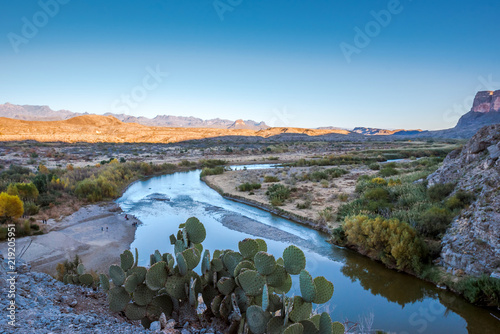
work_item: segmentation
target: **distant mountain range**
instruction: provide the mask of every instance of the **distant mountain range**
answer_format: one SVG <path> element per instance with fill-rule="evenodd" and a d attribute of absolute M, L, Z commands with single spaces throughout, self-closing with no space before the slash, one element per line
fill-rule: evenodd
<path fill-rule="evenodd" d="M 407 130 L 401 129 L 393 130 L 363 127 L 356 127 L 352 131 L 332 126 L 317 128 L 316 131 L 327 131 L 338 134 L 357 136 L 361 135 L 368 136 L 386 136 L 402 138 L 470 138 L 483 126 L 500 123 L 500 90 L 495 91 L 481 91 L 477 93 L 470 111 L 462 116 L 454 128 L 434 131 L 420 130 Z M 218 118 L 208 120 L 192 117 L 161 115 L 152 118 L 138 117 L 122 114 L 108 113 L 104 116 L 111 116 L 124 123 L 133 123 L 153 127 L 200 128 L 225 129 L 232 130 L 252 130 L 257 131 L 271 129 L 263 122 L 258 122 L 251 120 L 240 120 L 232 121 Z M 87 113 L 76 113 L 66 110 L 55 111 L 47 106 L 17 105 L 6 103 L 0 105 L 0 117 L 29 121 L 55 121 L 66 120 L 74 117 L 90 115 Z M 287 133 L 286 128 L 281 128 L 280 133 Z M 303 128 L 302 136 L 308 132 Z M 295 133 L 301 132 L 295 129 Z"/>
<path fill-rule="evenodd" d="M 207 120 L 194 117 L 190 117 L 163 115 L 159 115 L 153 118 L 131 116 L 131 115 L 107 113 L 104 116 L 112 116 L 125 123 L 135 123 L 148 126 L 173 127 L 190 128 L 206 128 L 229 129 L 238 129 L 261 130 L 269 128 L 264 122 L 258 122 L 251 120 L 239 120 L 233 121 L 219 118 Z M 0 117 L 4 117 L 22 120 L 33 121 L 53 121 L 64 120 L 79 116 L 89 115 L 89 113 L 77 113 L 66 110 L 60 110 L 56 111 L 47 106 L 21 105 L 15 105 L 8 103 L 0 104 Z"/>

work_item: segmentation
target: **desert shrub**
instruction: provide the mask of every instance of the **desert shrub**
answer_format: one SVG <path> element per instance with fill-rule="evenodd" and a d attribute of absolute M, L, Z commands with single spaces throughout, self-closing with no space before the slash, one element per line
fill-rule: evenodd
<path fill-rule="evenodd" d="M 42 194 L 41 194 L 38 199 L 37 202 L 40 207 L 47 207 L 51 204 L 55 204 L 56 202 L 56 196 L 52 194 L 46 193 Z"/>
<path fill-rule="evenodd" d="M 377 163 L 371 163 L 367 165 L 369 169 L 374 170 L 378 170 L 380 169 L 380 165 Z"/>
<path fill-rule="evenodd" d="M 365 192 L 363 196 L 367 199 L 373 201 L 389 201 L 390 197 L 390 194 L 388 190 L 384 188 L 380 188 L 379 187 L 371 189 L 370 189 Z"/>
<path fill-rule="evenodd" d="M 372 179 L 371 182 L 372 183 L 379 185 L 385 186 L 386 184 L 387 186 L 387 181 L 385 179 L 378 177 L 376 177 Z"/>
<path fill-rule="evenodd" d="M 301 203 L 297 203 L 296 208 L 301 209 L 307 209 L 311 208 L 312 201 L 311 200 L 307 200 Z"/>
<path fill-rule="evenodd" d="M 281 180 L 278 177 L 274 176 L 265 175 L 264 178 L 264 182 L 269 183 L 278 182 Z"/>
<path fill-rule="evenodd" d="M 420 219 L 416 223 L 415 227 L 419 233 L 427 237 L 436 238 L 440 235 L 444 233 L 448 227 L 452 219 L 451 213 L 448 209 L 435 206 L 433 206 L 422 214 Z"/>
<path fill-rule="evenodd" d="M 31 216 L 37 214 L 39 211 L 39 206 L 32 202 L 26 202 L 28 203 L 24 203 L 24 215 Z"/>
<path fill-rule="evenodd" d="M 340 225 L 340 226 L 332 230 L 332 241 L 336 244 L 341 246 L 345 246 L 346 242 L 346 237 L 344 229 L 342 225 Z"/>
<path fill-rule="evenodd" d="M 307 175 L 307 178 L 312 181 L 317 182 L 322 180 L 326 180 L 329 178 L 328 174 L 324 171 L 316 171 Z"/>
<path fill-rule="evenodd" d="M 290 192 L 291 192 L 289 188 L 281 184 L 274 184 L 270 186 L 266 192 L 266 194 L 271 202 L 272 206 L 278 206 L 283 205 L 284 201 L 290 197 Z"/>
<path fill-rule="evenodd" d="M 318 212 L 319 217 L 321 221 L 325 222 L 329 222 L 333 220 L 334 216 L 333 209 L 330 207 L 328 207 Z"/>
<path fill-rule="evenodd" d="M 349 199 L 349 195 L 344 193 L 338 195 L 338 199 L 343 202 L 345 202 Z"/>
<path fill-rule="evenodd" d="M 402 183 L 401 179 L 390 179 L 388 183 L 388 186 L 391 187 L 399 185 L 403 184 Z"/>
<path fill-rule="evenodd" d="M 380 168 L 379 175 L 383 177 L 387 177 L 391 176 L 396 175 L 399 173 L 394 167 L 391 167 L 387 165 L 385 165 L 381 170 Z"/>
<path fill-rule="evenodd" d="M 199 162 L 203 168 L 207 167 L 210 168 L 214 168 L 218 166 L 222 166 L 226 164 L 227 164 L 227 162 L 226 160 L 216 159 L 203 159 L 205 160 L 200 160 Z"/>
<path fill-rule="evenodd" d="M 251 191 L 256 189 L 260 189 L 261 188 L 261 184 L 259 183 L 250 183 L 246 182 L 238 186 L 238 190 L 241 191 Z"/>
<path fill-rule="evenodd" d="M 427 189 L 427 193 L 429 197 L 432 201 L 437 201 L 435 202 L 441 201 L 449 195 L 453 190 L 455 186 L 453 183 L 448 183 L 444 184 L 436 184 L 432 186 Z"/>
<path fill-rule="evenodd" d="M 184 159 L 180 161 L 178 165 L 182 167 L 188 167 L 196 165 L 196 163 L 194 162 L 189 161 L 189 160 Z"/>
<path fill-rule="evenodd" d="M 325 172 L 332 178 L 337 178 L 349 173 L 348 171 L 340 168 L 329 168 L 331 169 L 326 169 Z"/>
<path fill-rule="evenodd" d="M 465 279 L 461 281 L 457 284 L 457 288 L 464 296 L 469 302 L 486 306 L 495 307 L 500 307 L 500 279 L 489 277 L 485 275 L 480 276 L 482 277 L 470 277 Z"/>
<path fill-rule="evenodd" d="M 224 173 L 224 167 L 220 166 L 212 168 L 207 167 L 203 168 L 201 173 L 200 175 L 201 177 L 205 176 L 214 175 L 219 175 Z"/>
<path fill-rule="evenodd" d="M 445 205 L 448 209 L 452 210 L 461 209 L 471 204 L 474 199 L 474 195 L 465 191 L 460 189 L 452 196 L 448 199 L 446 200 Z"/>
<path fill-rule="evenodd" d="M 394 266 L 398 269 L 419 272 L 421 268 L 421 259 L 424 253 L 423 245 L 415 230 L 409 225 L 396 219 L 385 219 L 381 217 L 371 218 L 364 215 L 359 215 L 346 218 L 343 226 L 347 244 L 356 247 L 362 252 L 387 264 Z"/>
<path fill-rule="evenodd" d="M 321 180 L 320 183 L 322 188 L 328 188 L 329 186 L 329 181 L 325 180 Z"/>

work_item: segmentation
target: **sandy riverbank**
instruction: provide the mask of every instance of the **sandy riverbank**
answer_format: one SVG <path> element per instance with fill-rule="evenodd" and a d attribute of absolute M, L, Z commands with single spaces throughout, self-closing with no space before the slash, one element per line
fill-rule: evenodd
<path fill-rule="evenodd" d="M 110 264 L 119 263 L 119 256 L 124 250 L 129 248 L 135 237 L 136 228 L 132 224 L 139 221 L 130 215 L 126 221 L 125 216 L 117 204 L 110 202 L 86 206 L 57 222 L 53 220 L 48 221 L 48 233 L 42 235 L 20 238 L 16 240 L 16 253 L 18 257 L 24 248 L 31 244 L 22 257 L 22 259 L 30 263 L 34 271 L 44 272 L 55 275 L 57 263 L 73 259 L 76 254 L 80 256 L 86 268 L 101 272 L 107 272 Z M 3 254 L 7 253 L 7 243 L 3 241 L 0 245 L 0 250 Z"/>

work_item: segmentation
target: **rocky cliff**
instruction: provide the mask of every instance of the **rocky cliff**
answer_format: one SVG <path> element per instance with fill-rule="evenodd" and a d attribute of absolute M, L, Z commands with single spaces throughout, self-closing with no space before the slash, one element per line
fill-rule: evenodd
<path fill-rule="evenodd" d="M 428 177 L 429 184 L 457 182 L 455 190 L 462 189 L 473 193 L 476 197 L 475 201 L 457 217 L 453 221 L 442 241 L 443 247 L 441 255 L 442 265 L 451 270 L 461 270 L 470 274 L 494 273 L 496 275 L 500 274 L 500 135 L 500 124 L 485 126 L 474 135 L 462 149 L 451 152 L 437 171 Z M 477 104 L 478 110 L 483 110 L 481 104 Z"/>

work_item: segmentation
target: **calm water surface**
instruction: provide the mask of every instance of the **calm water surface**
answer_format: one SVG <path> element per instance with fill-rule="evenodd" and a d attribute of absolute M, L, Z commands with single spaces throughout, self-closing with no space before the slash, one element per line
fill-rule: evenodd
<path fill-rule="evenodd" d="M 179 224 L 194 215 L 203 222 L 207 230 L 207 238 L 203 245 L 212 252 L 216 249 L 238 249 L 238 241 L 248 237 L 264 238 L 268 244 L 268 251 L 278 258 L 290 243 L 297 244 L 307 255 L 307 269 L 314 276 L 324 276 L 335 284 L 334 296 L 329 303 L 317 307 L 317 311 L 329 311 L 333 320 L 359 322 L 373 315 L 373 329 L 381 329 L 395 333 L 500 333 L 500 322 L 493 317 L 492 311 L 473 306 L 454 294 L 437 288 L 414 277 L 387 269 L 382 265 L 353 252 L 333 246 L 327 242 L 328 236 L 259 209 L 225 199 L 199 179 L 200 170 L 156 177 L 133 183 L 117 202 L 126 213 L 134 215 L 144 223 L 137 230 L 131 249 L 138 247 L 141 265 L 149 264 L 149 255 L 157 249 L 161 252 L 172 252 L 174 248 L 170 244 L 169 235 L 177 232 Z M 243 222 L 252 229 L 246 233 L 231 227 L 231 221 Z M 296 275 L 293 287 L 289 294 L 301 295 Z M 253 165 L 246 168 L 269 168 L 271 165 Z M 499 311 L 494 316 L 500 317 Z"/>

